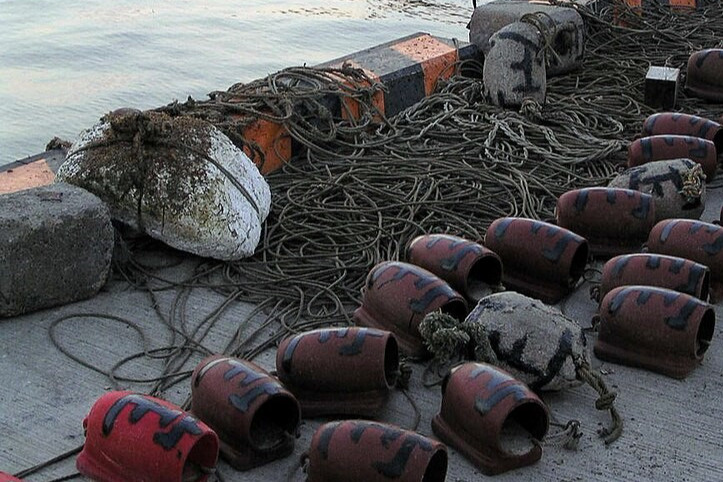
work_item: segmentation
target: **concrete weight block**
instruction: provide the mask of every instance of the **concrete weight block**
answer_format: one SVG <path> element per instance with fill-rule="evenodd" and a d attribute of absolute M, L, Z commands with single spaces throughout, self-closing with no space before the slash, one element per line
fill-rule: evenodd
<path fill-rule="evenodd" d="M 65 184 L 54 184 L 0 196 L 0 317 L 8 317 L 68 303 L 91 297 L 97 293 L 106 282 L 110 268 L 114 237 L 108 208 L 94 195 L 80 188 Z"/>
<path fill-rule="evenodd" d="M 554 76 L 575 70 L 581 66 L 584 55 L 584 23 L 580 14 L 572 8 L 562 7 L 543 3 L 513 0 L 499 0 L 477 7 L 473 13 L 469 26 L 469 33 L 470 42 L 480 48 L 485 56 L 489 53 L 492 47 L 490 40 L 491 36 L 508 25 L 521 20 L 526 16 L 534 16 L 533 22 L 543 31 L 543 35 L 548 36 L 554 54 L 548 54 L 547 63 L 547 75 Z"/>

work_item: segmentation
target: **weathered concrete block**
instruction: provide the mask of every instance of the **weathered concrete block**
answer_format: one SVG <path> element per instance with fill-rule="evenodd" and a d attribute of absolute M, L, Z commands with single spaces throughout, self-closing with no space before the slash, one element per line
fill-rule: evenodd
<path fill-rule="evenodd" d="M 677 102 L 677 95 L 680 73 L 679 68 L 674 68 L 659 66 L 650 66 L 647 72 L 645 80 L 645 93 L 644 91 L 645 104 L 654 108 L 659 108 L 670 109 L 674 108 Z"/>
<path fill-rule="evenodd" d="M 509 0 L 493 2 L 477 7 L 473 13 L 469 26 L 470 32 L 469 37 L 471 43 L 476 44 L 486 56 L 492 48 L 490 38 L 498 31 L 508 25 L 521 20 L 526 16 L 536 14 L 532 20 L 540 27 L 544 36 L 550 36 L 550 43 L 555 54 L 548 56 L 547 74 L 551 76 L 562 74 L 580 67 L 584 56 L 584 23 L 579 13 L 571 8 L 555 6 L 543 3 L 533 3 L 525 1 Z"/>
<path fill-rule="evenodd" d="M 137 229 L 175 248 L 201 256 L 225 260 L 236 260 L 252 255 L 259 241 L 262 224 L 270 212 L 271 197 L 270 188 L 253 163 L 229 138 L 207 122 L 186 116 L 172 117 L 157 113 L 144 113 L 130 109 L 122 109 L 104 117 L 101 122 L 83 133 L 69 151 L 67 158 L 58 171 L 56 179 L 80 186 L 99 196 L 109 206 L 113 219 Z"/>
<path fill-rule="evenodd" d="M 544 104 L 546 96 L 546 70 L 542 45 L 542 39 L 538 29 L 528 23 L 522 22 L 515 22 L 501 29 L 490 38 L 491 49 L 486 57 L 483 69 L 483 79 L 485 96 L 490 103 L 503 107 L 520 107 L 525 99 L 531 99 L 540 104 Z"/>
<path fill-rule="evenodd" d="M 705 176 L 700 165 L 689 159 L 672 159 L 652 162 L 628 169 L 617 176 L 609 183 L 609 187 L 622 188 L 637 190 L 652 195 L 655 204 L 656 222 L 666 219 L 676 218 L 699 219 L 705 208 L 706 195 Z"/>
<path fill-rule="evenodd" d="M 90 297 L 97 293 L 107 280 L 110 267 L 114 236 L 108 208 L 95 196 L 80 188 L 65 184 L 55 184 L 0 196 L 0 317 L 7 317 L 72 302 Z"/>

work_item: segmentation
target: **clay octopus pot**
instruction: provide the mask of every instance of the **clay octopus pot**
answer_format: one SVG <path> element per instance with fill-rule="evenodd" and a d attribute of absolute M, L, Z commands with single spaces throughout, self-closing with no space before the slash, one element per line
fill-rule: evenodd
<path fill-rule="evenodd" d="M 714 143 L 706 139 L 684 135 L 657 135 L 640 138 L 631 143 L 628 150 L 628 167 L 633 167 L 660 160 L 667 160 L 681 158 L 687 158 L 701 165 L 705 174 L 707 182 L 713 181 L 716 171 L 718 154 Z"/>
<path fill-rule="evenodd" d="M 391 331 L 395 336 L 402 351 L 410 356 L 423 357 L 428 355 L 418 329 L 419 324 L 427 314 L 440 310 L 444 313 L 462 321 L 467 313 L 468 307 L 465 299 L 444 281 L 432 273 L 420 267 L 411 264 L 393 261 L 386 261 L 378 264 L 369 272 L 363 289 L 362 304 L 352 315 L 356 324 L 379 329 Z"/>
<path fill-rule="evenodd" d="M 626 189 L 602 188 L 587 188 L 567 192 L 558 199 L 556 211 L 557 224 L 584 237 L 588 241 L 591 253 L 597 256 L 613 256 L 618 254 L 635 252 L 640 250 L 655 222 L 655 207 L 651 196 L 642 192 Z"/>
<path fill-rule="evenodd" d="M 313 436 L 309 452 L 307 476 L 307 482 L 386 482 L 392 480 L 400 482 L 443 482 L 446 477 L 448 459 L 447 450 L 443 444 L 414 432 L 401 429 L 395 426 L 362 420 L 346 420 L 322 425 Z"/>
<path fill-rule="evenodd" d="M 493 475 L 535 463 L 541 458 L 542 448 L 538 442 L 544 438 L 548 430 L 549 418 L 547 407 L 528 387 L 505 372 L 491 365 L 471 362 L 455 367 L 442 385 L 443 397 L 440 412 L 432 419 L 432 428 L 438 437 L 461 453 L 486 475 Z"/>
<path fill-rule="evenodd" d="M 194 371 L 191 379 L 192 395 L 192 412 L 209 426 L 219 435 L 222 455 L 236 470 L 247 470 L 289 455 L 293 450 L 296 435 L 301 416 L 299 404 L 292 394 L 282 386 L 278 380 L 252 362 L 215 354 L 201 361 Z"/>
<path fill-rule="evenodd" d="M 587 261 L 589 249 L 585 239 L 569 230 L 544 222 L 531 219 L 508 217 L 495 220 L 488 228 L 485 238 L 485 246 L 499 255 L 505 268 L 503 283 L 509 288 L 539 299 L 547 303 L 555 303 L 571 292 L 582 275 Z"/>
<path fill-rule="evenodd" d="M 693 115 L 667 112 L 669 113 L 657 113 L 650 116 L 643 122 L 642 137 L 648 136 L 670 134 L 683 135 L 702 138 L 713 142 L 715 146 L 718 155 L 723 154 L 723 132 L 721 129 L 721 124 L 706 118 Z"/>
<path fill-rule="evenodd" d="M 22 482 L 22 480 L 4 472 L 0 472 L 0 482 Z"/>
<path fill-rule="evenodd" d="M 649 252 L 671 255 L 691 260 L 706 266 L 710 269 L 711 277 L 711 286 L 710 293 L 712 302 L 716 302 L 723 298 L 723 227 L 714 224 L 684 219 L 672 219 L 663 221 L 655 225 L 650 234 L 647 244 Z"/>
<path fill-rule="evenodd" d="M 597 341 L 594 347 L 595 356 L 603 360 L 643 368 L 676 378 L 684 378 L 700 363 L 712 339 L 715 327 L 715 312 L 711 306 L 692 296 L 662 288 L 635 285 L 615 288 L 606 295 L 601 304 L 599 312 L 600 324 Z"/>
<path fill-rule="evenodd" d="M 208 426 L 169 402 L 145 395 L 124 391 L 113 391 L 105 394 L 96 401 L 83 423 L 86 434 L 85 444 L 76 461 L 78 471 L 90 479 L 107 482 L 125 482 L 131 480 L 151 480 L 161 482 L 205 482 L 215 470 L 219 448 L 218 437 Z"/>
<path fill-rule="evenodd" d="M 489 287 L 496 287 L 501 283 L 503 269 L 501 260 L 497 254 L 477 243 L 455 236 L 444 234 L 429 234 L 414 238 L 410 243 L 407 249 L 407 258 L 410 263 L 426 269 L 448 282 L 453 288 L 474 303 L 483 297 Z"/>
<path fill-rule="evenodd" d="M 279 378 L 296 396 L 300 402 L 304 418 L 324 415 L 356 415 L 373 416 L 383 407 L 389 392 L 395 385 L 399 371 L 399 359 L 398 346 L 395 336 L 390 332 L 369 328 L 348 327 L 344 328 L 326 328 L 290 336 L 282 341 L 277 351 L 276 367 Z"/>
<path fill-rule="evenodd" d="M 608 261 L 603 268 L 600 287 L 600 299 L 602 300 L 608 292 L 617 287 L 628 285 L 642 285 L 653 286 L 670 289 L 693 296 L 704 301 L 708 301 L 710 286 L 710 271 L 706 266 L 687 259 L 659 254 L 644 253 L 617 256 Z"/>
<path fill-rule="evenodd" d="M 694 96 L 714 102 L 720 103 L 723 102 L 723 49 L 706 49 L 700 51 L 694 52 L 689 58 L 687 66 L 687 76 L 685 89 Z"/>

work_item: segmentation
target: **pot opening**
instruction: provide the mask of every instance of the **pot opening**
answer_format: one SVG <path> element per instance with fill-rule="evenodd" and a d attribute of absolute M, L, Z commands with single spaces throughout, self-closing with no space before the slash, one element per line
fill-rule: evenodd
<path fill-rule="evenodd" d="M 209 475 L 215 470 L 216 462 L 219 450 L 217 437 L 211 431 L 200 438 L 193 446 L 187 457 L 183 467 L 182 482 L 202 482 L 208 479 Z"/>
<path fill-rule="evenodd" d="M 712 308 L 707 308 L 704 314 L 696 334 L 696 344 L 695 348 L 697 357 L 702 357 L 709 347 L 714 333 L 715 323 L 715 315 Z"/>
<path fill-rule="evenodd" d="M 445 314 L 449 315 L 461 322 L 466 318 L 467 314 L 467 306 L 466 302 L 460 299 L 453 299 L 440 307 L 441 312 Z"/>
<path fill-rule="evenodd" d="M 568 56 L 572 51 L 574 45 L 572 32 L 569 30 L 561 30 L 555 37 L 553 43 L 553 48 L 556 53 L 561 56 Z M 560 63 L 556 59 L 552 58 L 552 63 L 556 64 Z"/>
<path fill-rule="evenodd" d="M 448 462 L 448 457 L 447 453 L 444 449 L 438 448 L 431 458 L 423 476 L 422 482 L 443 482 L 446 478 Z"/>
<path fill-rule="evenodd" d="M 576 250 L 570 265 L 569 282 L 569 287 L 574 287 L 577 283 L 577 282 L 583 274 L 586 266 L 589 255 L 589 247 L 587 241 L 583 241 Z"/>
<path fill-rule="evenodd" d="M 500 432 L 500 448 L 502 451 L 512 455 L 523 455 L 528 453 L 534 449 L 544 437 L 548 429 L 548 416 L 544 408 L 536 403 L 528 402 L 519 406 L 512 411 L 505 420 Z"/>
<path fill-rule="evenodd" d="M 501 283 L 502 275 L 502 264 L 499 258 L 491 254 L 484 256 L 474 263 L 471 268 L 467 277 L 466 284 L 467 291 L 466 295 L 475 302 L 480 300 L 486 293 L 489 286 L 495 287 Z"/>
<path fill-rule="evenodd" d="M 283 394 L 271 398 L 261 405 L 254 415 L 250 425 L 249 434 L 251 445 L 258 450 L 269 450 L 287 443 L 289 439 L 294 437 L 298 426 L 300 417 L 298 403 L 291 397 Z"/>
<path fill-rule="evenodd" d="M 396 385 L 400 371 L 399 362 L 400 364 L 399 355 L 399 351 L 398 344 L 395 337 L 390 334 L 385 347 L 384 366 L 385 381 L 388 387 L 390 388 Z"/>
<path fill-rule="evenodd" d="M 719 157 L 723 155 L 723 128 L 717 128 L 712 140 L 716 149 L 716 155 Z"/>

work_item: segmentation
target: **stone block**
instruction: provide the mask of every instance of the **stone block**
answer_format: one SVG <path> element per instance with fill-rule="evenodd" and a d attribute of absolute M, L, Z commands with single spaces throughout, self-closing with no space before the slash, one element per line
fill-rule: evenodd
<path fill-rule="evenodd" d="M 65 184 L 54 184 L 9 194 L 0 195 L 0 317 L 8 317 L 81 300 L 95 295 L 107 281 L 114 241 L 114 235 L 108 208 L 94 195 L 80 188 Z"/>
<path fill-rule="evenodd" d="M 651 107 L 656 108 L 670 109 L 675 107 L 677 100 L 677 95 L 680 73 L 680 69 L 658 66 L 650 66 L 647 72 L 645 80 L 645 104 Z"/>
<path fill-rule="evenodd" d="M 505 26 L 524 19 L 529 19 L 540 29 L 544 38 L 549 36 L 551 45 L 555 55 L 548 55 L 547 74 L 551 76 L 562 74 L 571 71 L 580 67 L 584 56 L 584 23 L 580 14 L 571 8 L 556 6 L 544 3 L 511 0 L 499 0 L 477 7 L 474 11 L 469 25 L 470 35 L 470 42 L 478 46 L 486 56 L 491 51 L 490 37 Z"/>
<path fill-rule="evenodd" d="M 483 79 L 485 96 L 488 102 L 502 107 L 515 108 L 520 107 L 525 99 L 530 99 L 540 104 L 544 104 L 546 96 L 546 70 L 544 56 L 542 52 L 542 39 L 538 30 L 527 22 L 515 22 L 501 29 L 490 38 L 491 49 L 486 57 L 483 69 Z"/>

